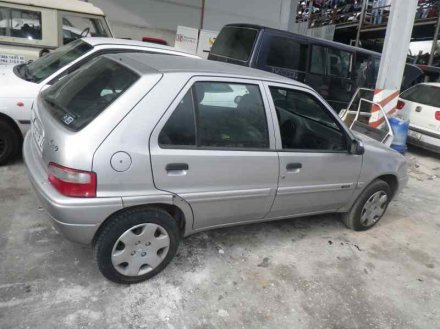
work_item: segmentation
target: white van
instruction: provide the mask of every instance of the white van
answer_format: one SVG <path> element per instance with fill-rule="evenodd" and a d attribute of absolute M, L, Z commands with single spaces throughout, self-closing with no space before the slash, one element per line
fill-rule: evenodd
<path fill-rule="evenodd" d="M 52 50 L 79 38 L 88 36 L 101 37 L 113 37 L 102 10 L 89 3 L 76 0 L 0 0 L 0 64 L 19 64 L 30 60 L 34 60 Z"/>

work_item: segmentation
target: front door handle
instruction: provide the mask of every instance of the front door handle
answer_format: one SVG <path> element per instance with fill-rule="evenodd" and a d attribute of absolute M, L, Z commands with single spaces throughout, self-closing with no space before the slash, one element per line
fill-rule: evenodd
<path fill-rule="evenodd" d="M 167 170 L 165 171 L 184 171 L 189 169 L 189 167 L 187 163 L 169 163 L 171 164 L 167 164 L 165 169 Z"/>
<path fill-rule="evenodd" d="M 295 172 L 293 173 L 299 172 L 302 167 L 302 164 L 300 163 L 288 163 L 286 166 L 286 170 L 289 172 Z"/>

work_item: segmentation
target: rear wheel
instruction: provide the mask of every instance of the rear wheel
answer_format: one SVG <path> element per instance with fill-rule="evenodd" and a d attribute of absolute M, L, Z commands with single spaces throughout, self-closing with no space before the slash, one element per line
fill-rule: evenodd
<path fill-rule="evenodd" d="M 357 231 L 361 231 L 366 230 L 372 227 L 381 219 L 385 212 L 391 199 L 391 191 L 389 185 L 384 181 L 377 179 L 370 184 L 361 194 L 349 212 L 342 215 L 342 219 L 347 227 Z"/>
<path fill-rule="evenodd" d="M 14 129 L 11 125 L 4 121 L 0 121 L 0 165 L 4 165 L 11 160 L 16 156 L 19 150 L 20 144 L 20 139 Z"/>
<path fill-rule="evenodd" d="M 95 254 L 99 269 L 106 278 L 114 282 L 127 284 L 140 282 L 149 279 L 164 269 L 175 255 L 179 242 L 179 230 L 175 219 L 166 212 L 160 209 L 136 208 L 115 215 L 106 225 L 96 238 Z"/>

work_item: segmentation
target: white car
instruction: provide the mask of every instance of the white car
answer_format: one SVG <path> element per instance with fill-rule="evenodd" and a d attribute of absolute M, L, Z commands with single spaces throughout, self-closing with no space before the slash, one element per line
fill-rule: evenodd
<path fill-rule="evenodd" d="M 440 153 L 440 83 L 421 83 L 403 92 L 400 96 L 397 107 L 399 111 L 399 116 L 404 119 L 409 119 L 409 126 L 408 143 L 418 146 L 425 149 Z"/>
<path fill-rule="evenodd" d="M 157 53 L 198 58 L 197 56 L 166 46 L 155 44 L 121 39 L 99 38 L 83 38 L 61 47 L 47 55 L 27 64 L 11 65 L 0 65 L 0 166 L 14 157 L 20 150 L 24 134 L 28 131 L 30 125 L 32 104 L 35 98 L 41 90 L 59 80 L 68 74 L 76 70 L 82 65 L 99 55 L 112 53 L 133 52 Z"/>

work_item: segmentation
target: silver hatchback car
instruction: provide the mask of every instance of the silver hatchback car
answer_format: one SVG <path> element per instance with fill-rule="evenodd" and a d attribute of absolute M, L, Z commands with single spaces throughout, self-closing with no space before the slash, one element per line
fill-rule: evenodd
<path fill-rule="evenodd" d="M 147 279 L 164 269 L 174 256 L 181 238 L 200 231 L 220 227 L 330 212 L 340 212 L 347 227 L 357 230 L 365 230 L 375 225 L 383 215 L 390 201 L 407 182 L 406 158 L 382 144 L 347 129 L 336 114 L 314 90 L 298 82 L 265 72 L 234 65 L 173 56 L 137 54 L 114 54 L 101 56 L 41 93 L 34 105 L 31 130 L 24 140 L 24 157 L 30 178 L 39 198 L 52 219 L 54 226 L 71 241 L 94 245 L 99 269 L 107 279 L 121 283 L 133 283 Z"/>

